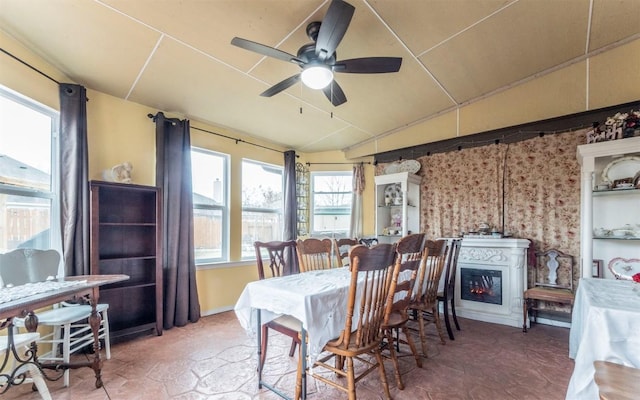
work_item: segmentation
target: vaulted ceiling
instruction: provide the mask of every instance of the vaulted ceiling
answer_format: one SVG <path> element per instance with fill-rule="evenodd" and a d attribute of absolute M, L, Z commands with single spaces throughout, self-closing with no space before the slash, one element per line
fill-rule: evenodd
<path fill-rule="evenodd" d="M 298 65 L 263 56 L 229 44 L 234 36 L 245 38 L 295 55 L 300 47 L 310 41 L 305 32 L 308 23 L 322 20 L 331 2 L 327 0 L 213 0 L 209 1 L 127 0 L 0 0 L 0 28 L 48 61 L 73 80 L 95 90 L 195 120 L 224 127 L 303 152 L 344 149 L 428 119 L 600 51 L 637 39 L 640 34 L 640 0 L 348 0 L 356 9 L 347 31 L 337 50 L 337 59 L 377 56 L 403 57 L 400 72 L 385 74 L 336 74 L 336 79 L 346 94 L 347 102 L 335 108 L 320 91 L 297 84 L 272 97 L 259 96 L 267 88 L 300 71 Z"/>

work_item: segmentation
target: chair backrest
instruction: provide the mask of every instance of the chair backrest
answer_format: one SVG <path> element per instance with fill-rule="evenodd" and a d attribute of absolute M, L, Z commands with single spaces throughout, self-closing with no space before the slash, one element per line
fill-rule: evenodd
<path fill-rule="evenodd" d="M 427 240 L 425 243 L 414 294 L 414 301 L 425 306 L 435 304 L 437 297 L 439 283 L 446 259 L 447 245 L 446 240 Z"/>
<path fill-rule="evenodd" d="M 344 238 L 334 239 L 334 253 L 338 262 L 338 266 L 345 266 L 349 265 L 349 250 L 354 246 L 359 244 L 358 239 Z"/>
<path fill-rule="evenodd" d="M 444 273 L 445 274 L 444 281 L 443 295 L 448 300 L 453 298 L 455 291 L 455 284 L 457 268 L 457 263 L 462 243 L 462 239 L 453 239 L 448 242 Z"/>
<path fill-rule="evenodd" d="M 257 241 L 254 243 L 259 279 L 264 279 L 270 277 L 275 277 L 282 276 L 287 273 L 287 252 L 290 251 L 293 258 L 297 257 L 296 254 L 296 242 L 292 240 L 293 241 L 279 241 L 263 242 Z M 270 276 L 265 274 L 265 261 L 268 261 L 268 267 L 270 271 Z"/>
<path fill-rule="evenodd" d="M 345 326 L 338 340 L 338 346 L 346 350 L 354 346 L 358 348 L 374 345 L 382 340 L 381 326 L 384 320 L 386 302 L 391 283 L 395 254 L 395 245 L 389 244 L 382 244 L 371 248 L 363 245 L 354 246 L 350 252 L 351 278 L 347 305 Z"/>
<path fill-rule="evenodd" d="M 21 249 L 17 249 L 4 254 L 0 254 L 0 275 L 3 285 L 22 285 L 27 283 L 40 282 L 57 277 L 60 263 L 60 254 L 55 250 Z"/>
<path fill-rule="evenodd" d="M 574 260 L 573 256 L 562 252 L 556 249 L 550 249 L 544 252 L 536 252 L 536 264 L 534 270 L 534 286 L 552 288 L 567 289 L 573 292 L 573 280 Z"/>
<path fill-rule="evenodd" d="M 333 244 L 331 240 L 327 238 L 323 239 L 311 238 L 303 239 L 299 239 L 297 242 L 297 250 L 300 272 L 305 272 L 313 270 L 319 270 L 332 268 L 337 262 L 332 262 L 332 256 Z"/>
<path fill-rule="evenodd" d="M 359 243 L 368 247 L 371 247 L 378 244 L 379 242 L 377 238 L 373 237 L 374 238 L 362 238 L 358 240 Z"/>
<path fill-rule="evenodd" d="M 388 324 L 390 316 L 394 313 L 399 313 L 408 320 L 407 309 L 413 298 L 413 291 L 421 261 L 424 245 L 425 234 L 420 233 L 406 236 L 400 239 L 397 244 L 395 262 L 389 294 L 387 300 L 384 322 L 385 325 Z"/>

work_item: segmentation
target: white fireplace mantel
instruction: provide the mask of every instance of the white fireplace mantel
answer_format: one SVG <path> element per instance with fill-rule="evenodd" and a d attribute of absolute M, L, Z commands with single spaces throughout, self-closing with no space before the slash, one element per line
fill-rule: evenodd
<path fill-rule="evenodd" d="M 528 239 L 464 238 L 462 244 L 457 266 L 456 283 L 456 311 L 461 317 L 517 327 L 522 327 L 523 320 L 522 313 L 522 299 L 524 291 L 527 286 L 527 250 L 530 243 Z M 466 300 L 461 299 L 461 286 L 460 281 L 462 268 L 467 268 L 493 270 L 498 270 L 502 272 L 502 304 L 492 304 Z"/>

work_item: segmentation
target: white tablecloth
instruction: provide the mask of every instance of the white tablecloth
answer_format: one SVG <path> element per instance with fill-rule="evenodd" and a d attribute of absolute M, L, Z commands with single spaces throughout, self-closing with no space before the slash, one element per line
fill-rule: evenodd
<path fill-rule="evenodd" d="M 282 277 L 266 279 L 248 283 L 235 306 L 235 311 L 241 326 L 251 334 L 255 334 L 256 325 L 257 309 L 262 309 L 261 322 L 265 323 L 279 315 L 290 315 L 301 321 L 308 335 L 309 351 L 310 360 L 316 360 L 325 344 L 339 335 L 344 326 L 346 319 L 346 303 L 349 290 L 351 273 L 347 268 L 336 268 L 327 270 L 313 271 Z"/>
<path fill-rule="evenodd" d="M 575 359 L 575 365 L 566 396 L 567 400 L 596 400 L 600 397 L 595 383 L 593 361 L 598 360 L 609 361 L 633 367 L 640 368 L 640 284 L 630 281 L 590 278 L 582 278 L 579 284 L 573 309 L 569 353 L 570 357 Z"/>

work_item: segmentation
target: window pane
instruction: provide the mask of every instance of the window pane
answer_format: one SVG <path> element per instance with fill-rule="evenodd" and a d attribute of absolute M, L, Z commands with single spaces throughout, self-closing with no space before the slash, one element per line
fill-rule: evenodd
<path fill-rule="evenodd" d="M 223 225 L 222 210 L 214 210 L 194 209 L 194 243 L 196 260 L 201 260 L 222 259 L 223 237 Z"/>
<path fill-rule="evenodd" d="M 228 260 L 228 209 L 227 205 L 228 199 L 228 181 L 227 176 L 228 156 L 224 154 L 193 148 L 191 153 L 194 214 L 194 246 L 196 263 L 202 264 L 207 262 L 224 261 Z"/>
<path fill-rule="evenodd" d="M 0 238 L 3 238 L 3 243 L 0 247 L 0 254 L 17 248 L 29 248 L 46 250 L 51 248 L 50 233 L 51 209 L 51 200 L 42 198 L 30 197 L 18 195 L 12 195 L 0 193 L 0 215 L 4 216 L 4 223 L 0 220 Z"/>
<path fill-rule="evenodd" d="M 25 187 L 47 191 L 51 191 L 51 158 L 52 116 L 44 114 L 4 96 L 0 96 L 0 182 Z"/>
<path fill-rule="evenodd" d="M 53 156 L 57 151 L 54 129 L 58 124 L 58 116 L 57 112 L 5 88 L 0 86 L 0 254 L 17 248 L 54 249 L 60 250 L 60 242 L 58 202 L 56 194 L 57 158 Z"/>
<path fill-rule="evenodd" d="M 255 257 L 254 242 L 259 241 L 266 242 L 276 240 L 281 240 L 283 231 L 282 220 L 282 215 L 279 213 L 271 213 L 243 211 L 242 222 L 242 258 L 248 258 Z"/>
<path fill-rule="evenodd" d="M 329 236 L 333 237 L 346 236 L 350 229 L 350 221 L 352 194 L 352 175 L 349 173 L 312 173 L 312 226 L 313 234 L 317 236 Z"/>
<path fill-rule="evenodd" d="M 281 167 L 243 160 L 242 173 L 242 204 L 243 208 L 242 219 L 242 258 L 255 258 L 253 245 L 254 241 L 265 241 L 282 240 L 283 230 L 282 217 L 283 195 L 283 171 Z"/>
<path fill-rule="evenodd" d="M 224 192 L 226 180 L 226 157 L 210 152 L 195 150 L 191 152 L 192 160 L 192 175 L 194 199 L 194 205 L 198 204 L 217 205 L 226 205 L 226 197 Z"/>

